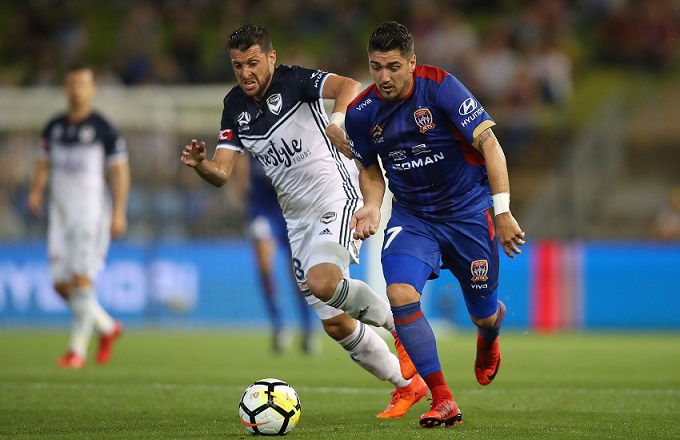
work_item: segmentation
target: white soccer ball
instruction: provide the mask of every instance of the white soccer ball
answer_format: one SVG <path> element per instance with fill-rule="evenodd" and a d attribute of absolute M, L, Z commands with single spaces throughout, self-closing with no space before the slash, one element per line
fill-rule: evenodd
<path fill-rule="evenodd" d="M 284 435 L 293 430 L 299 421 L 301 412 L 300 400 L 295 390 L 286 382 L 272 378 L 255 381 L 244 391 L 239 404 L 239 413 L 241 421 L 248 432 L 257 435 Z"/>

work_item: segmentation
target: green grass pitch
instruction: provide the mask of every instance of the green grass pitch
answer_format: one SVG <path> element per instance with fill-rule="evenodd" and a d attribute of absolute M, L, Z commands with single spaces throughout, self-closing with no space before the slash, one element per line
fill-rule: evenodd
<path fill-rule="evenodd" d="M 680 439 L 680 335 L 676 333 L 565 333 L 542 335 L 506 332 L 502 337 L 503 365 L 495 382 L 486 388 L 476 384 L 473 369 L 475 335 L 468 331 L 441 333 L 437 339 L 444 371 L 462 411 L 464 423 L 453 428 L 422 429 L 417 418 L 430 407 L 425 399 L 417 403 L 403 419 L 381 420 L 374 418 L 390 401 L 391 385 L 378 381 L 355 365 L 336 344 L 321 333 L 322 353 L 310 357 L 301 355 L 296 345 L 283 355 L 271 355 L 266 333 L 237 333 L 224 330 L 206 331 L 154 331 L 128 330 L 119 342 L 111 362 L 102 368 L 90 361 L 83 371 L 63 371 L 54 365 L 65 346 L 68 336 L 63 329 L 52 331 L 0 331 L 0 438 L 49 439 L 251 439 L 239 422 L 237 407 L 241 393 L 252 381 L 270 376 L 288 381 L 300 395 L 303 410 L 299 425 L 286 439 L 453 439 Z"/>

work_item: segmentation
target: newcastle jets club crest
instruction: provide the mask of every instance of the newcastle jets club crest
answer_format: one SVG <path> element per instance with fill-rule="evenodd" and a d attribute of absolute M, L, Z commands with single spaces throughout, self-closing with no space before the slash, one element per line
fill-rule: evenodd
<path fill-rule="evenodd" d="M 414 117 L 415 121 L 419 127 L 422 134 L 429 130 L 435 128 L 436 125 L 433 122 L 433 117 L 431 111 L 427 108 L 418 108 L 414 113 Z"/>
<path fill-rule="evenodd" d="M 472 274 L 471 282 L 483 282 L 488 280 L 488 260 L 476 260 L 471 262 L 471 276 Z"/>

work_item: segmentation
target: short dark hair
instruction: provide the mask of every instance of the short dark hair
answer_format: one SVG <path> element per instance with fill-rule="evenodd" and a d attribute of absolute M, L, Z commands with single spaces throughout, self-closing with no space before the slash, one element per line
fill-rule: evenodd
<path fill-rule="evenodd" d="M 274 49 L 269 34 L 265 28 L 257 25 L 241 25 L 230 35 L 227 44 L 227 50 L 234 50 L 245 51 L 254 45 L 258 45 L 263 52 L 268 53 Z"/>
<path fill-rule="evenodd" d="M 71 73 L 75 71 L 85 70 L 89 70 L 93 72 L 93 75 L 95 70 L 94 67 L 90 64 L 84 62 L 78 61 L 70 64 L 66 67 L 66 73 Z"/>
<path fill-rule="evenodd" d="M 92 73 L 92 78 L 96 83 L 97 79 L 97 74 L 93 65 L 85 62 L 78 61 L 68 64 L 65 68 L 65 70 L 61 72 L 62 81 L 66 81 L 68 77 L 72 74 L 84 71 L 88 71 Z"/>
<path fill-rule="evenodd" d="M 388 21 L 377 27 L 372 34 L 369 40 L 367 49 L 369 54 L 376 51 L 383 52 L 387 52 L 398 49 L 400 53 L 408 57 L 414 54 L 414 38 L 407 28 L 403 25 L 395 21 Z"/>

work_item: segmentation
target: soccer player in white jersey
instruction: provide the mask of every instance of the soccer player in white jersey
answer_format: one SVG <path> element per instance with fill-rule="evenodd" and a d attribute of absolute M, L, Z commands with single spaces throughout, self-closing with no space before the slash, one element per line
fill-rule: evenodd
<path fill-rule="evenodd" d="M 226 95 L 217 147 L 212 160 L 207 158 L 205 142 L 192 141 L 183 151 L 181 161 L 195 170 L 200 177 L 215 186 L 222 186 L 231 178 L 237 156 L 246 150 L 263 165 L 264 171 L 273 183 L 286 220 L 296 279 L 308 302 L 320 318 L 326 333 L 343 347 L 354 361 L 381 380 L 387 380 L 396 386 L 391 402 L 378 418 L 402 418 L 410 407 L 426 395 L 426 387 L 397 338 L 395 342 L 400 358 L 391 353 L 386 343 L 370 325 L 383 327 L 396 334 L 389 304 L 361 281 L 349 278 L 349 264 L 358 262 L 360 240 L 353 240 L 349 222 L 352 215 L 362 204 L 358 186 L 358 171 L 352 161 L 338 153 L 333 143 L 347 143 L 341 124 L 347 105 L 360 90 L 360 84 L 352 79 L 322 71 L 295 66 L 276 65 L 276 54 L 267 31 L 260 26 L 245 25 L 232 32 L 227 45 L 232 65 L 238 84 Z M 323 106 L 323 98 L 334 100 L 334 111 L 329 121 Z"/>
<path fill-rule="evenodd" d="M 99 336 L 99 347 L 95 360 L 99 365 L 109 362 L 113 343 L 122 333 L 122 325 L 108 314 L 99 303 L 94 287 L 95 276 L 103 267 L 111 236 L 117 237 L 125 234 L 127 226 L 126 210 L 130 181 L 127 149 L 124 141 L 106 119 L 92 109 L 96 88 L 93 69 L 81 64 L 68 68 L 64 88 L 68 101 L 68 112 L 51 119 L 43 131 L 40 155 L 36 164 L 32 186 L 28 201 L 30 210 L 37 215 L 41 215 L 44 192 L 49 185 L 48 240 L 49 263 L 55 290 L 64 298 L 72 312 L 72 331 L 68 352 L 56 362 L 61 368 L 81 368 L 85 366 L 88 345 L 94 330 Z M 106 183 L 107 173 L 110 179 L 113 204 Z"/>

